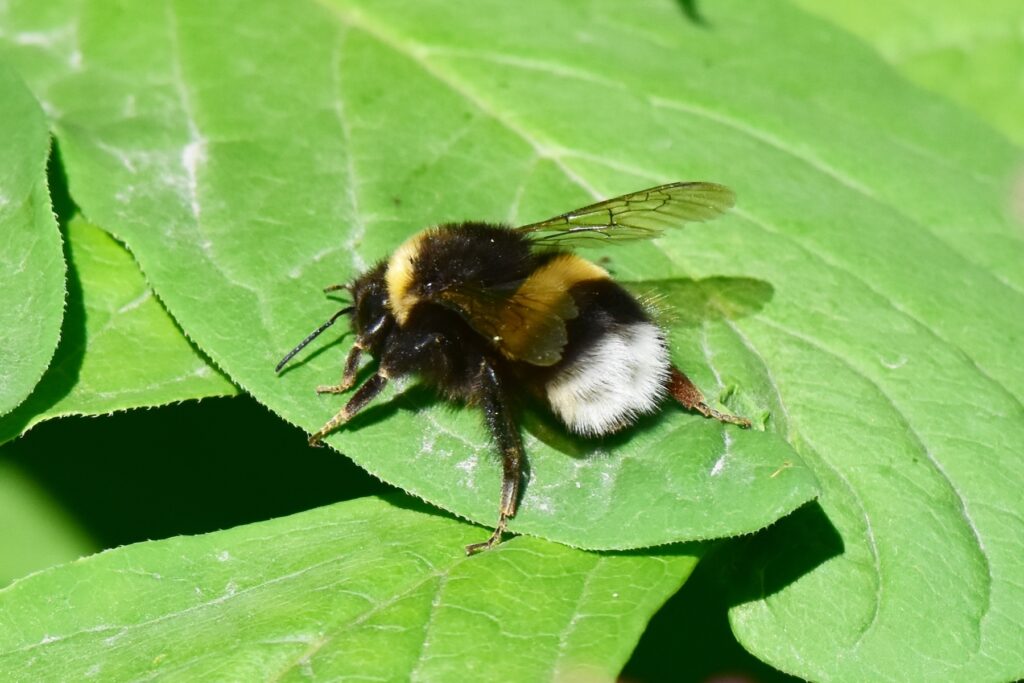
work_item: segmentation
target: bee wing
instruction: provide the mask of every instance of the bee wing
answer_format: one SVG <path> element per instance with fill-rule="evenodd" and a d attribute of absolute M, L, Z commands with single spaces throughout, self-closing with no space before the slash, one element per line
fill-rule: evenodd
<path fill-rule="evenodd" d="M 533 244 L 543 247 L 567 247 L 596 246 L 630 240 L 651 239 L 661 234 L 665 228 L 678 226 L 688 222 L 706 221 L 723 213 L 734 205 L 735 195 L 729 188 L 718 184 L 702 182 L 676 182 L 632 193 L 593 204 L 543 221 L 516 228 L 519 232 L 537 234 L 530 237 Z"/>
<path fill-rule="evenodd" d="M 465 286 L 447 290 L 437 296 L 440 302 L 459 313 L 474 330 L 486 339 L 507 358 L 540 366 L 549 366 L 559 362 L 568 339 L 565 321 L 575 317 L 578 312 L 574 302 L 567 290 L 543 279 L 529 278 L 517 283 L 493 287 Z"/>

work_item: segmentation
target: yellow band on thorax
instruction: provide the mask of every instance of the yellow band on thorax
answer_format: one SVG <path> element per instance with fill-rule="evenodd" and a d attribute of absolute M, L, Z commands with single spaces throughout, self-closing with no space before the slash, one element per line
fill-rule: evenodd
<path fill-rule="evenodd" d="M 421 247 L 422 242 L 428 231 L 422 231 L 408 238 L 392 255 L 387 266 L 385 277 L 388 292 L 389 306 L 398 323 L 403 324 L 406 320 L 411 310 L 418 300 L 418 296 L 412 290 L 414 271 L 414 263 Z"/>

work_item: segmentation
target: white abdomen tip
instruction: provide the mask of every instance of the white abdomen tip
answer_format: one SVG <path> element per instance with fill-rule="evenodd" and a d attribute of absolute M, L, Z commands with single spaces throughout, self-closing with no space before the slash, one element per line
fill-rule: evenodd
<path fill-rule="evenodd" d="M 547 398 L 554 411 L 572 431 L 589 436 L 608 434 L 628 425 L 641 415 L 655 411 L 665 394 L 669 371 L 668 353 L 663 332 L 649 321 L 622 325 L 607 332 L 568 366 L 562 369 L 546 385 Z"/>

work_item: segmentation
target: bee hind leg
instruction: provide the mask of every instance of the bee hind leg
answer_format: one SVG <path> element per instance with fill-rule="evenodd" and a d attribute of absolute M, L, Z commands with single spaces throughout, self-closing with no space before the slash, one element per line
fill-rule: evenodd
<path fill-rule="evenodd" d="M 734 424 L 748 429 L 751 425 L 750 419 L 721 412 L 712 408 L 706 403 L 703 395 L 700 391 L 684 373 L 674 366 L 671 366 L 668 387 L 670 394 L 684 407 L 698 412 L 706 417 L 715 419 L 724 423 Z"/>
<path fill-rule="evenodd" d="M 489 362 L 485 361 L 481 365 L 479 380 L 479 397 L 487 425 L 499 449 L 502 459 L 503 472 L 498 522 L 490 537 L 486 541 L 465 546 L 467 555 L 471 555 L 488 549 L 499 543 L 506 528 L 508 520 L 515 515 L 518 506 L 523 464 L 525 457 L 519 431 L 507 402 L 501 380 Z"/>

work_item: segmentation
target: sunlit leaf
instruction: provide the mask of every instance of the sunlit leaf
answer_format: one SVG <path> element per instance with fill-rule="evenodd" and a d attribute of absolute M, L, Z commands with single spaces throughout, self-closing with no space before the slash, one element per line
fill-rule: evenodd
<path fill-rule="evenodd" d="M 1024 5 L 1016 0 L 990 0 L 976 4 L 945 0 L 922 3 L 911 0 L 874 0 L 869 2 L 845 3 L 816 0 L 798 0 L 797 4 L 829 19 L 858 35 L 877 48 L 883 57 L 916 83 L 954 99 L 965 108 L 978 114 L 1019 144 L 1024 146 L 1024 89 L 1021 78 L 1024 71 Z"/>
<path fill-rule="evenodd" d="M 674 3 L 328 2 L 317 3 L 134 3 L 113 11 L 102 3 L 12 3 L 0 18 L 7 27 L 2 48 L 45 102 L 66 155 L 72 193 L 87 214 L 125 240 L 171 313 L 227 375 L 286 418 L 315 430 L 340 404 L 309 392 L 339 376 L 345 346 L 325 337 L 281 380 L 271 370 L 279 356 L 340 305 L 321 298 L 320 287 L 349 279 L 425 224 L 467 218 L 531 222 L 604 198 L 673 180 L 714 180 L 737 191 L 737 208 L 729 217 L 615 251 L 606 266 L 642 293 L 663 293 L 676 360 L 712 396 L 765 425 L 767 433 L 739 432 L 671 410 L 618 439 L 596 444 L 569 438 L 540 413 L 527 416 L 531 477 L 516 529 L 585 546 L 639 545 L 755 529 L 813 495 L 812 473 L 824 487 L 820 502 L 774 527 L 769 548 L 746 565 L 753 580 L 732 616 L 744 645 L 777 667 L 814 679 L 1015 679 L 1024 675 L 1024 651 L 1019 647 L 1024 588 L 1018 578 L 1024 525 L 1019 444 L 1024 443 L 1024 367 L 1014 354 L 1024 333 L 1024 237 L 1005 211 L 1019 153 L 975 118 L 909 85 L 862 42 L 783 3 Z M 447 410 L 420 389 L 406 387 L 329 440 L 366 468 L 436 504 L 485 523 L 494 519 L 499 471 L 479 419 L 469 410 Z M 740 452 L 723 458 L 727 433 Z M 696 301 L 701 315 L 677 309 Z"/>
<path fill-rule="evenodd" d="M 46 419 L 67 415 L 97 415 L 130 408 L 161 405 L 182 400 L 232 394 L 236 389 L 188 343 L 155 297 L 128 252 L 107 234 L 77 217 L 68 226 L 71 283 L 62 337 L 52 364 L 31 396 L 11 414 L 0 419 L 0 443 Z"/>
<path fill-rule="evenodd" d="M 39 380 L 51 359 L 58 341 L 63 310 L 65 268 L 58 229 L 52 211 L 46 183 L 46 165 L 50 144 L 45 117 L 39 105 L 17 75 L 0 63 L 0 127 L 4 132 L 4 144 L 0 145 L 0 415 L 6 414 L 25 399 Z"/>
<path fill-rule="evenodd" d="M 185 2 L 117 8 L 90 2 L 68 12 L 77 17 L 71 25 L 32 29 L 53 43 L 8 41 L 8 54 L 29 73 L 54 117 L 72 195 L 85 213 L 126 242 L 162 301 L 190 337 L 237 383 L 280 414 L 313 432 L 340 407 L 337 398 L 317 397 L 312 389 L 338 377 L 344 349 L 314 352 L 279 379 L 273 371 L 277 358 L 338 307 L 319 292 L 324 285 L 346 280 L 394 248 L 423 223 L 470 215 L 493 219 L 561 213 L 603 194 L 636 188 L 637 180 L 594 166 L 579 178 L 568 158 L 538 159 L 546 124 L 525 130 L 484 101 L 501 93 L 473 71 L 477 62 L 444 55 L 424 60 L 416 51 L 428 39 L 395 34 L 386 13 L 377 18 L 348 6 L 258 4 L 232 5 Z M 686 414 L 675 407 L 624 436 L 602 442 L 578 442 L 539 418 L 527 437 L 531 479 L 512 528 L 583 547 L 618 549 L 756 531 L 816 495 L 814 477 L 777 432 L 746 432 Z M 478 413 L 450 409 L 424 392 L 411 388 L 399 397 L 390 396 L 327 440 L 374 474 L 437 505 L 486 525 L 496 521 L 500 471 Z M 760 414 L 770 410 L 771 387 L 764 376 L 747 376 L 741 386 L 728 351 L 709 346 L 683 367 L 702 376 L 711 399 L 734 383 L 736 408 Z M 523 103 L 560 102 L 569 86 L 578 98 L 597 98 L 610 88 L 543 69 L 507 71 L 510 87 L 542 89 L 520 98 Z M 659 249 L 649 244 L 616 253 L 615 269 L 636 275 Z M 685 279 L 688 271 L 661 258 L 660 278 Z M 676 337 L 680 358 L 702 338 L 682 330 Z M 703 236 L 738 230 L 735 221 L 702 230 Z M 721 178 L 722 170 L 705 167 L 696 177 Z M 581 151 L 593 143 L 582 137 L 565 141 Z M 457 17 L 436 17 L 429 22 L 437 30 Z M 432 120 L 428 135 L 418 129 L 421 115 Z M 447 138 L 455 146 L 446 153 L 437 145 Z M 8 23 L 21 15 L 17 6 L 8 12 Z M 636 146 L 624 140 L 622 150 L 636 154 Z M 677 164 L 669 178 L 688 172 Z M 475 155 L 452 167 L 470 149 Z"/>
<path fill-rule="evenodd" d="M 532 538 L 518 538 L 482 555 L 466 558 L 459 544 L 477 539 L 479 528 L 375 499 L 362 499 L 293 516 L 197 537 L 183 537 L 128 546 L 42 572 L 0 591 L 0 676 L 10 680 L 30 675 L 34 680 L 128 680 L 162 675 L 183 680 L 374 677 L 386 680 L 614 680 L 651 614 L 677 589 L 696 561 L 683 551 L 649 555 L 588 553 Z"/>

